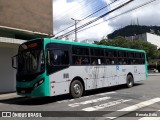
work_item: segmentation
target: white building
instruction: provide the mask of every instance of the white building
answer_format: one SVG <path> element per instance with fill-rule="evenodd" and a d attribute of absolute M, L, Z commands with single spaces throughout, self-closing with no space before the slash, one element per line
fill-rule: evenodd
<path fill-rule="evenodd" d="M 88 43 L 89 44 L 93 44 L 95 42 L 87 39 L 86 40 L 82 40 L 81 42 Z"/>
<path fill-rule="evenodd" d="M 134 35 L 136 36 L 124 37 L 128 40 L 133 40 L 137 39 L 146 41 L 151 43 L 152 44 L 153 44 L 157 46 L 157 48 L 160 48 L 160 36 L 154 34 L 148 33 L 143 33 L 145 34 Z"/>

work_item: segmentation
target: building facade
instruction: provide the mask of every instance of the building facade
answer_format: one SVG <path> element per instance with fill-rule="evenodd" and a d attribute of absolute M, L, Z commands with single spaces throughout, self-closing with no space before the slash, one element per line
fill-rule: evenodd
<path fill-rule="evenodd" d="M 25 30 L 33 31 L 34 32 L 38 32 L 46 34 L 53 34 L 53 30 L 52 7 L 52 0 L 8 0 L 0 0 L 0 26 L 2 26 L 14 28 Z"/>
<path fill-rule="evenodd" d="M 143 33 L 145 34 L 134 35 L 136 36 L 124 37 L 128 40 L 137 40 L 135 39 L 143 40 L 147 42 L 151 42 L 149 43 L 156 45 L 159 50 L 160 46 L 160 36 L 154 34 L 148 33 Z"/>
<path fill-rule="evenodd" d="M 52 0 L 8 0 L 10 1 L 4 0 L 0 0 L 0 52 L 0 82 L 0 94 L 8 92 L 12 92 L 16 91 L 16 71 L 12 66 L 12 57 L 17 54 L 18 50 L 18 46 L 24 42 L 30 39 L 38 38 L 51 37 L 53 36 L 53 19 L 52 4 Z"/>

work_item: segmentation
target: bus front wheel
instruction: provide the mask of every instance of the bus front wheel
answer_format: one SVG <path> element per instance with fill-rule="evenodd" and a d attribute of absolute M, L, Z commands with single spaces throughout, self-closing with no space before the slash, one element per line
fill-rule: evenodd
<path fill-rule="evenodd" d="M 83 94 L 83 87 L 82 83 L 78 80 L 74 80 L 71 84 L 70 91 L 71 96 L 74 98 L 78 98 L 82 96 Z"/>
<path fill-rule="evenodd" d="M 133 87 L 134 83 L 134 79 L 133 78 L 131 75 L 127 75 L 127 87 L 129 88 Z"/>

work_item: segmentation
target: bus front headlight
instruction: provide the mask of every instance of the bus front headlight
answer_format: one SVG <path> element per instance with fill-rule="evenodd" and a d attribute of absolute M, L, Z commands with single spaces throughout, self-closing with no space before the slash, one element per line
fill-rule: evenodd
<path fill-rule="evenodd" d="M 44 79 L 41 80 L 34 84 L 34 88 L 36 88 L 44 82 Z"/>

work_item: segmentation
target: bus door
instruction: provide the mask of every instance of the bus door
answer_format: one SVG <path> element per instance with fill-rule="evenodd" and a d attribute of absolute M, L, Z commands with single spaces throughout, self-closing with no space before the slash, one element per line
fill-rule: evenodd
<path fill-rule="evenodd" d="M 67 68 L 69 68 L 70 54 L 70 47 L 69 45 L 53 44 L 52 43 L 47 45 L 47 74 L 48 74 L 50 79 L 50 83 L 51 95 L 64 94 L 68 92 L 69 84 L 68 80 L 69 80 L 70 73 Z M 60 89 L 60 86 L 64 86 L 62 87 Z"/>
<path fill-rule="evenodd" d="M 104 86 L 104 68 L 106 67 L 102 66 L 95 66 L 94 69 L 94 78 L 93 76 L 94 82 L 94 87 L 96 88 L 100 88 Z"/>
<path fill-rule="evenodd" d="M 114 85 L 118 85 L 119 83 L 118 79 L 119 80 L 120 66 L 121 65 L 115 65 L 113 69 L 112 75 L 113 79 L 112 77 L 113 83 Z"/>
<path fill-rule="evenodd" d="M 105 69 L 104 62 L 104 58 L 102 57 L 98 57 L 94 59 L 92 59 L 96 61 L 96 66 L 94 66 L 94 78 L 93 76 L 94 82 L 94 86 L 95 84 L 94 88 L 99 88 L 104 87 L 104 75 L 105 77 L 104 73 Z"/>
<path fill-rule="evenodd" d="M 106 69 L 106 76 L 105 74 L 106 77 L 104 78 L 107 78 L 108 82 L 108 86 L 111 86 L 118 85 L 118 74 L 119 66 L 114 65 L 112 66 L 107 66 Z M 106 81 L 107 80 L 105 80 L 105 81 Z"/>

